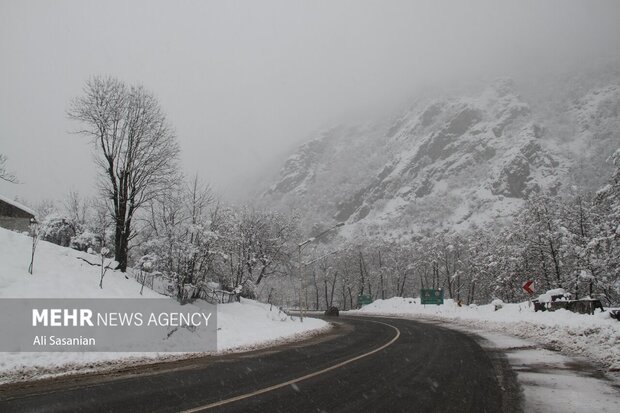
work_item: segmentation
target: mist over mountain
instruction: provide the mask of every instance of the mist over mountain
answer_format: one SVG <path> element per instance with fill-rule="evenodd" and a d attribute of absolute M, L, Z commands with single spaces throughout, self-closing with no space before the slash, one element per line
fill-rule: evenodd
<path fill-rule="evenodd" d="M 348 224 L 342 232 L 345 236 L 366 235 L 394 238 L 418 236 L 425 233 L 447 229 L 459 230 L 477 226 L 502 225 L 532 194 L 543 193 L 558 195 L 578 191 L 595 191 L 609 179 L 611 168 L 608 158 L 620 144 L 620 74 L 614 65 L 603 65 L 594 69 L 520 79 L 502 78 L 451 91 L 426 92 L 412 100 L 408 107 L 383 119 L 336 125 L 321 132 L 303 144 L 284 162 L 278 175 L 263 191 L 261 201 L 267 205 L 286 210 L 301 210 L 306 228 L 321 227 L 342 220 Z"/>

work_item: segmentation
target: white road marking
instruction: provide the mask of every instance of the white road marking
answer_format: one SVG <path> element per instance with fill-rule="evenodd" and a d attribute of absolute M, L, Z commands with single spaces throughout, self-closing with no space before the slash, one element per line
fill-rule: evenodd
<path fill-rule="evenodd" d="M 291 380 L 254 391 L 227 399 L 182 411 L 181 413 L 193 413 L 200 412 L 217 407 L 259 395 L 291 385 L 320 375 L 339 368 L 376 353 L 386 348 L 396 342 L 400 336 L 400 330 L 394 326 L 383 322 L 367 320 L 372 322 L 382 324 L 391 327 L 396 331 L 396 335 L 388 342 L 377 348 L 368 352 L 344 361 L 329 367 Z"/>

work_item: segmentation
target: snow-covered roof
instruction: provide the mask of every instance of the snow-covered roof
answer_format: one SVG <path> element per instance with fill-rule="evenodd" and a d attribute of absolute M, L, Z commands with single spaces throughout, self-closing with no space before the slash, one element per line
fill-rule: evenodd
<path fill-rule="evenodd" d="M 4 202 L 24 211 L 34 216 L 36 216 L 36 212 L 30 208 L 18 202 L 6 197 L 1 194 L 0 195 L 0 201 Z"/>

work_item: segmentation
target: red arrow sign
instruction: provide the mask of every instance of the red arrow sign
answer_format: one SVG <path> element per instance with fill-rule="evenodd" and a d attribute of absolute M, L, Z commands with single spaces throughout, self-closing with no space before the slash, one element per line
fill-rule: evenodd
<path fill-rule="evenodd" d="M 531 280 L 529 280 L 523 284 L 522 287 L 524 291 L 530 295 L 532 295 L 534 292 L 535 291 L 531 288 L 530 288 L 533 283 L 533 281 Z"/>

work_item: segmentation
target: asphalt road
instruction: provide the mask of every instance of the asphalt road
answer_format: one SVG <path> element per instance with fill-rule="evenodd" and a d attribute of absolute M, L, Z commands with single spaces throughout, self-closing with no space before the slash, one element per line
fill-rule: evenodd
<path fill-rule="evenodd" d="M 428 324 L 403 319 L 340 317 L 331 333 L 321 337 L 272 349 L 215 357 L 207 357 L 128 370 L 111 374 L 49 380 L 29 385 L 0 386 L 0 412 L 77 412 L 81 411 L 144 412 L 210 411 L 219 412 L 508 412 L 519 410 L 519 393 L 515 377 L 500 353 L 486 353 L 472 337 L 463 333 Z"/>

